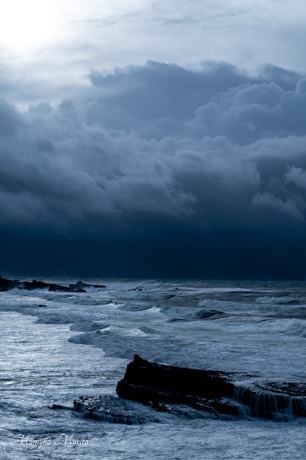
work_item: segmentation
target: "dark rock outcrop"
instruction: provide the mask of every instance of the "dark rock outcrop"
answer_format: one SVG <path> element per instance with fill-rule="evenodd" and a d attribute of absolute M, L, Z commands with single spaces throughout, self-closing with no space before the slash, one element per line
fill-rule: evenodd
<path fill-rule="evenodd" d="M 222 399 L 227 397 L 229 380 L 228 379 L 228 374 L 222 372 L 209 370 L 205 371 L 201 370 L 168 366 L 149 362 L 135 355 L 134 360 L 128 364 L 124 379 L 118 382 L 117 387 L 117 393 L 119 397 L 135 400 L 146 404 L 150 401 L 164 402 L 165 403 L 186 405 L 190 407 L 208 412 L 236 415 L 240 414 L 238 405 L 233 401 Z"/>
<path fill-rule="evenodd" d="M 20 281 L 16 280 L 8 280 L 0 276 L 0 291 L 7 291 L 15 288 L 20 286 Z"/>
<path fill-rule="evenodd" d="M 306 417 L 306 384 L 302 382 L 298 383 L 269 382 L 264 385 L 260 385 L 249 376 L 227 373 L 218 371 L 193 369 L 168 366 L 147 361 L 135 354 L 134 361 L 128 364 L 124 378 L 117 385 L 117 393 L 119 397 L 142 402 L 147 405 L 157 402 L 186 405 L 196 409 L 214 413 L 241 416 L 250 416 L 278 420 L 289 420 L 297 416 Z M 244 383 L 237 383 L 243 379 Z"/>
<path fill-rule="evenodd" d="M 26 281 L 22 282 L 18 280 L 8 280 L 0 276 L 0 291 L 7 291 L 15 288 L 29 290 L 40 289 L 44 289 L 48 288 L 49 291 L 66 292 L 86 292 L 85 288 L 88 288 L 92 287 L 97 288 L 105 288 L 105 285 L 95 285 L 84 283 L 81 280 L 74 284 L 69 284 L 69 286 L 62 285 L 51 283 L 46 283 L 42 281 L 38 281 L 34 279 L 33 281 Z"/>
<path fill-rule="evenodd" d="M 50 407 L 48 407 L 52 410 L 73 410 L 73 408 L 71 407 L 64 406 L 62 405 L 54 404 Z"/>
<path fill-rule="evenodd" d="M 163 412 L 183 419 L 208 417 L 228 419 L 234 417 L 256 417 L 279 421 L 289 421 L 297 417 L 306 417 L 306 382 L 268 382 L 250 375 L 209 370 L 190 369 L 164 365 L 147 361 L 135 355 L 134 360 L 128 364 L 124 378 L 118 382 L 117 387 L 118 398 L 111 396 L 82 396 L 74 401 L 74 410 L 80 412 L 83 417 L 113 423 L 137 424 L 162 421 Z M 138 403 L 142 403 L 143 411 L 134 405 Z"/>

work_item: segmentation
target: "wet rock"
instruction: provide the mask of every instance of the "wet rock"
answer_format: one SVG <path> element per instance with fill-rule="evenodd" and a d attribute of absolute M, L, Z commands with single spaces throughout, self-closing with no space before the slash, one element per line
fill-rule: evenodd
<path fill-rule="evenodd" d="M 49 291 L 64 292 L 70 292 L 73 290 L 66 286 L 63 286 L 55 284 L 48 284 L 45 286 L 49 288 Z"/>
<path fill-rule="evenodd" d="M 64 292 L 77 292 L 81 293 L 86 292 L 85 287 L 87 288 L 91 287 L 98 288 L 106 288 L 106 285 L 94 285 L 83 283 L 81 280 L 74 284 L 70 284 L 69 286 L 61 285 L 53 283 L 46 283 L 42 281 L 38 281 L 34 279 L 31 281 L 24 281 L 22 282 L 18 280 L 10 280 L 0 277 L 0 291 L 7 291 L 15 288 L 28 290 L 41 289 L 48 289 L 49 291 Z"/>
<path fill-rule="evenodd" d="M 82 281 L 78 281 L 77 283 L 73 284 L 69 284 L 69 289 L 73 291 L 82 292 L 81 290 L 85 290 L 83 291 L 86 292 L 85 289 L 88 288 L 92 287 L 97 288 L 106 288 L 106 285 L 99 285 L 83 283 Z"/>
<path fill-rule="evenodd" d="M 234 416 L 253 417 L 288 421 L 297 416 L 306 417 L 306 387 L 305 382 L 269 382 L 264 385 L 257 382 L 249 376 L 210 370 L 201 370 L 168 366 L 147 361 L 135 355 L 134 360 L 128 364 L 124 378 L 117 383 L 117 393 L 119 397 L 137 401 L 154 406 L 155 402 L 160 403 L 182 404 L 200 410 L 217 414 L 225 414 Z"/>
<path fill-rule="evenodd" d="M 8 280 L 0 276 L 0 291 L 7 291 L 13 289 L 17 287 L 19 287 L 20 283 L 18 280 Z"/>
<path fill-rule="evenodd" d="M 124 378 L 117 385 L 117 393 L 119 397 L 130 399 L 142 402 L 153 401 L 175 404 L 180 404 L 189 406 L 193 408 L 210 412 L 216 412 L 215 406 L 217 406 L 220 412 L 235 415 L 239 415 L 239 410 L 233 402 L 225 401 L 220 402 L 220 398 L 227 396 L 228 384 L 228 378 L 226 374 L 218 371 L 206 371 L 168 366 L 149 362 L 135 355 L 133 362 L 129 363 Z"/>
<path fill-rule="evenodd" d="M 64 406 L 62 405 L 54 404 L 50 407 L 49 407 L 50 409 L 55 410 L 73 410 L 73 408 L 71 407 Z"/>
<path fill-rule="evenodd" d="M 115 423 L 133 425 L 138 425 L 150 422 L 159 422 L 160 420 L 156 415 L 155 411 L 144 410 L 128 400 L 119 398 L 109 395 L 105 395 L 103 396 L 82 396 L 74 401 L 74 410 L 80 413 L 84 418 L 111 423 Z"/>
<path fill-rule="evenodd" d="M 256 377 L 240 373 L 228 373 L 219 371 L 184 368 L 164 365 L 147 361 L 135 354 L 134 360 L 128 365 L 123 379 L 118 382 L 117 387 L 118 398 L 111 396 L 83 396 L 74 401 L 74 410 L 80 412 L 83 417 L 115 423 L 136 424 L 163 420 L 159 418 L 164 413 L 183 418 L 204 417 L 222 418 L 226 419 L 236 417 L 256 417 L 279 421 L 289 421 L 297 417 L 306 417 L 306 382 L 264 382 Z M 151 412 L 142 411 L 132 405 L 140 403 Z M 152 411 L 161 415 L 153 416 Z"/>
<path fill-rule="evenodd" d="M 29 290 L 38 289 L 43 289 L 48 287 L 49 285 L 41 281 L 36 281 L 34 278 L 32 282 L 27 281 L 20 283 L 19 289 L 20 288 L 21 288 Z"/>

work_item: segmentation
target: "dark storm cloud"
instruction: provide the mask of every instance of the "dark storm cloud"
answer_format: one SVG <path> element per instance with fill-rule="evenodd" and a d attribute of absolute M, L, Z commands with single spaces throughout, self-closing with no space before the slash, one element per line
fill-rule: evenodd
<path fill-rule="evenodd" d="M 272 66 L 263 67 L 257 77 L 251 77 L 224 63 L 206 63 L 197 73 L 177 66 L 150 62 L 146 66 L 117 69 L 113 74 L 103 75 L 93 70 L 89 76 L 91 87 L 76 88 L 74 97 L 55 106 L 42 102 L 31 106 L 23 114 L 3 98 L 0 103 L 0 235 L 4 244 L 1 264 L 4 271 L 125 276 L 178 276 L 241 277 L 266 276 L 301 277 L 306 276 L 305 253 L 306 207 L 306 76 Z"/>

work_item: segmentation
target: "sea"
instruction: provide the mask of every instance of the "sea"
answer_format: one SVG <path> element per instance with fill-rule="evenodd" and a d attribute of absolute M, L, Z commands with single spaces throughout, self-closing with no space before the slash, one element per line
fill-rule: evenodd
<path fill-rule="evenodd" d="M 86 288 L 86 292 L 56 292 L 45 289 L 26 290 L 16 289 L 0 293 L 0 456 L 1 460 L 71 459 L 132 460 L 241 459 L 306 459 L 306 419 L 299 417 L 271 420 L 248 416 L 216 418 L 213 414 L 186 407 L 167 413 L 159 413 L 141 403 L 117 399 L 116 383 L 123 378 L 127 365 L 136 354 L 147 360 L 170 365 L 245 374 L 260 382 L 306 382 L 306 284 L 302 282 L 266 281 L 163 280 L 93 279 L 85 283 L 106 285 L 100 288 Z M 85 418 L 83 413 L 74 411 L 74 399 L 84 396 L 105 396 L 107 417 L 99 421 Z M 115 415 L 122 411 L 129 412 L 131 423 L 116 423 Z M 66 285 L 79 281 L 74 279 L 43 279 L 43 281 Z"/>

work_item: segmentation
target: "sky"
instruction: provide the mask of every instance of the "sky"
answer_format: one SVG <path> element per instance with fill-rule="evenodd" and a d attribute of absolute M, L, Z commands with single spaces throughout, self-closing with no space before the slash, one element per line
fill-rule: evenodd
<path fill-rule="evenodd" d="M 91 277 L 265 279 L 306 279 L 306 62 L 304 56 L 306 5 L 303 1 L 184 1 L 118 0 L 115 5 L 109 1 L 12 0 L 0 6 L 0 274 L 11 276 L 68 276 Z"/>

